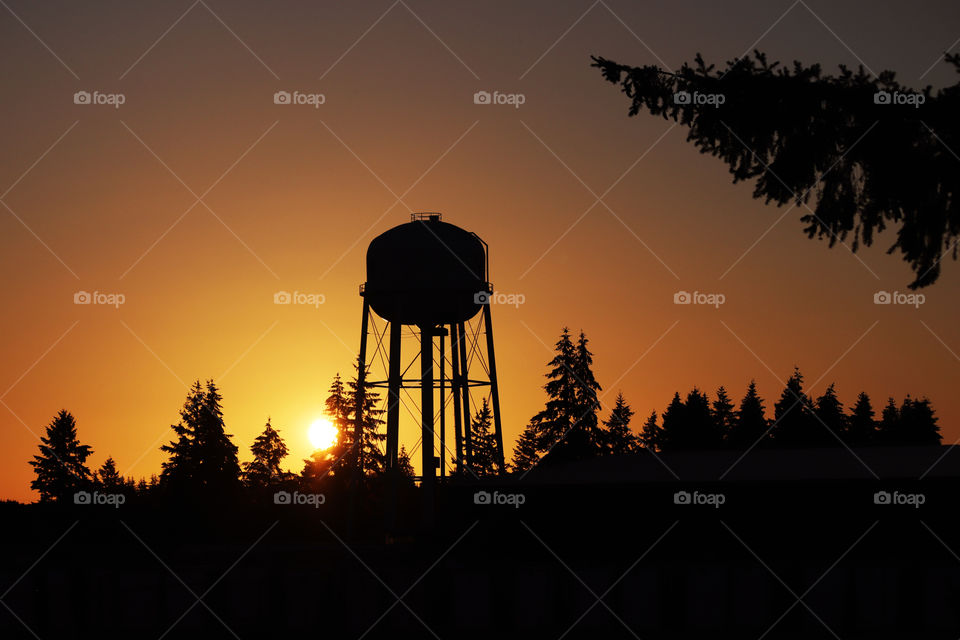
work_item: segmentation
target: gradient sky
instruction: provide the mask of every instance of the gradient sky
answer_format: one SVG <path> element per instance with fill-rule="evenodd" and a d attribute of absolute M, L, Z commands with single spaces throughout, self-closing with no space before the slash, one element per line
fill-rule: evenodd
<path fill-rule="evenodd" d="M 523 306 L 493 308 L 507 449 L 528 419 L 542 407 L 545 366 L 562 325 L 587 332 L 607 405 L 621 389 L 641 418 L 666 406 L 674 390 L 728 388 L 738 401 L 753 377 L 771 409 L 785 379 L 798 364 L 816 396 L 833 380 L 847 405 L 862 388 L 881 406 L 888 395 L 931 397 L 948 443 L 960 437 L 955 381 L 960 370 L 959 268 L 951 259 L 921 308 L 873 305 L 876 290 L 906 291 L 910 269 L 887 250 L 892 233 L 858 255 L 805 238 L 796 208 L 788 213 L 750 199 L 752 184 L 732 185 L 725 166 L 685 143 L 686 130 L 654 117 L 626 118 L 627 100 L 588 65 L 591 53 L 626 63 L 678 66 L 698 52 L 717 64 L 757 47 L 778 60 L 895 70 L 904 84 L 943 86 L 956 82 L 954 71 L 936 60 L 960 38 L 960 5 L 954 2 L 903 3 L 803 2 L 429 2 L 414 0 L 354 4 L 307 2 L 8 2 L 0 10 L 0 132 L 0 295 L 4 301 L 0 324 L 0 497 L 32 501 L 30 459 L 46 424 L 61 407 L 73 411 L 95 467 L 111 454 L 127 476 L 159 472 L 160 451 L 192 379 L 214 377 L 223 391 L 226 422 L 244 459 L 268 416 L 287 439 L 295 472 L 309 451 L 306 428 L 319 415 L 334 372 L 349 373 L 358 343 L 365 247 L 371 238 L 421 210 L 442 211 L 446 220 L 480 234 L 491 246 L 491 277 L 498 291 L 525 295 Z M 724 293 L 722 308 L 673 305 L 677 290 Z M 321 307 L 273 305 L 278 289 L 323 294 Z M 282 90 L 325 95 L 323 106 L 275 105 L 272 94 Z M 124 294 L 122 307 L 73 304 L 78 290 Z M 522 107 L 473 104 L 479 90 L 524 94 Z M 73 104 L 76 91 L 124 94 L 121 107 Z M 411 448 L 418 434 L 401 424 L 401 441 Z"/>

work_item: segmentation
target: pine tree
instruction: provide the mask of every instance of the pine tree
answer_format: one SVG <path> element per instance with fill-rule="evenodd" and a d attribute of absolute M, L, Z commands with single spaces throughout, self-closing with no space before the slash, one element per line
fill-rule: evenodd
<path fill-rule="evenodd" d="M 874 418 L 875 412 L 871 405 L 870 398 L 865 392 L 861 392 L 858 396 L 857 400 L 847 421 L 847 441 L 854 446 L 870 444 L 875 441 L 877 432 L 877 424 Z"/>
<path fill-rule="evenodd" d="M 896 444 L 900 436 L 900 412 L 893 397 L 889 397 L 888 402 L 884 408 L 881 415 L 881 420 L 878 426 L 877 435 L 877 442 L 881 444 Z"/>
<path fill-rule="evenodd" d="M 230 434 L 225 433 L 221 404 L 222 397 L 213 381 L 209 379 L 204 388 L 198 379 L 191 388 L 181 411 L 181 421 L 171 427 L 177 436 L 177 440 L 162 446 L 161 450 L 169 454 L 169 459 L 162 463 L 161 483 L 174 492 L 187 492 L 202 499 L 233 494 L 240 485 L 240 468 L 237 456 L 237 447 L 232 443 Z"/>
<path fill-rule="evenodd" d="M 75 419 L 68 411 L 62 409 L 47 427 L 45 436 L 41 437 L 40 454 L 35 456 L 29 463 L 33 467 L 37 477 L 31 483 L 31 488 L 39 492 L 41 501 L 45 502 L 49 501 L 68 502 L 73 500 L 73 494 L 88 487 L 92 480 L 91 473 L 85 462 L 92 452 L 91 446 L 79 444 Z"/>
<path fill-rule="evenodd" d="M 829 436 L 821 425 L 812 416 L 809 400 L 803 390 L 803 377 L 798 368 L 795 368 L 774 408 L 775 420 L 770 432 L 772 438 L 777 446 L 815 446 L 823 443 Z"/>
<path fill-rule="evenodd" d="M 565 437 L 573 426 L 572 416 L 577 408 L 577 384 L 574 374 L 575 350 L 568 330 L 565 326 L 555 347 L 556 355 L 547 365 L 552 368 L 546 376 L 548 380 L 544 387 L 548 397 L 545 408 L 531 419 L 530 426 L 536 435 L 536 446 L 538 453 L 547 453 Z"/>
<path fill-rule="evenodd" d="M 325 402 L 328 416 L 331 416 L 333 424 L 337 430 L 338 445 L 342 445 L 350 425 L 350 415 L 354 408 L 351 405 L 351 400 L 348 394 L 345 386 L 338 371 L 335 376 L 330 388 L 328 391 L 329 395 Z"/>
<path fill-rule="evenodd" d="M 680 397 L 679 392 L 675 392 L 674 396 L 667 408 L 662 415 L 662 422 L 659 434 L 659 449 L 666 451 L 685 448 L 686 444 L 684 431 L 686 418 L 685 413 L 686 408 Z"/>
<path fill-rule="evenodd" d="M 495 437 L 492 431 L 492 413 L 488 402 L 485 397 L 470 426 L 470 431 L 472 443 L 472 456 L 471 469 L 477 477 L 492 476 L 497 474 L 496 449 Z"/>
<path fill-rule="evenodd" d="M 942 437 L 939 432 L 935 415 L 928 399 L 914 400 L 908 395 L 901 406 L 899 413 L 900 418 L 898 431 L 897 444 L 912 445 L 940 445 Z"/>
<path fill-rule="evenodd" d="M 361 425 L 361 443 L 359 449 L 362 468 L 366 476 L 380 475 L 385 470 L 386 464 L 385 454 L 381 447 L 386 438 L 386 433 L 381 429 L 385 422 L 381 417 L 385 410 L 378 408 L 379 394 L 366 384 L 359 386 L 359 368 L 361 364 L 358 359 L 355 365 L 355 376 L 348 384 L 349 391 L 348 398 L 349 415 L 348 426 L 343 435 L 344 450 L 353 451 L 357 422 Z M 361 414 L 356 416 L 358 406 Z M 345 461 L 352 457 L 347 455 Z"/>
<path fill-rule="evenodd" d="M 96 485 L 104 491 L 113 492 L 118 491 L 125 487 L 125 482 L 118 472 L 115 461 L 112 457 L 108 457 L 101 467 L 95 474 L 95 479 Z"/>
<path fill-rule="evenodd" d="M 597 392 L 600 388 L 592 373 L 592 355 L 587 347 L 587 341 L 582 331 L 576 346 L 571 342 L 569 330 L 565 327 L 555 347 L 556 355 L 548 364 L 552 368 L 547 375 L 548 381 L 544 387 L 548 397 L 545 408 L 531 419 L 530 426 L 535 430 L 537 451 L 543 457 L 549 456 L 552 461 L 577 460 L 600 454 L 602 435 L 600 431 L 596 413 L 598 407 Z"/>
<path fill-rule="evenodd" d="M 588 346 L 589 342 L 582 330 L 579 334 L 575 352 L 575 360 L 574 369 L 577 393 L 576 425 L 575 429 L 583 432 L 585 445 L 595 456 L 603 452 L 605 436 L 604 430 L 600 427 L 600 423 L 597 413 L 601 406 L 599 401 L 598 394 L 601 389 L 592 370 L 593 364 L 593 355 Z"/>
<path fill-rule="evenodd" d="M 735 418 L 727 437 L 727 442 L 730 447 L 737 449 L 748 449 L 756 443 L 765 444 L 769 438 L 767 434 L 768 424 L 762 399 L 759 395 L 755 381 L 751 380 L 746 393 L 741 402 Z"/>
<path fill-rule="evenodd" d="M 734 404 L 730 399 L 724 386 L 720 386 L 717 390 L 717 398 L 712 404 L 712 412 L 716 430 L 721 440 L 726 440 L 734 425 L 736 417 Z"/>
<path fill-rule="evenodd" d="M 401 445 L 397 459 L 397 469 L 400 475 L 405 478 L 412 479 L 415 477 L 415 472 L 409 455 L 405 448 L 405 446 Z"/>
<path fill-rule="evenodd" d="M 695 387 L 689 392 L 685 402 L 685 433 L 686 448 L 699 449 L 709 449 L 718 447 L 721 443 L 722 433 L 718 428 L 711 410 L 708 396 Z"/>
<path fill-rule="evenodd" d="M 604 452 L 608 454 L 619 455 L 637 452 L 640 442 L 630 429 L 630 423 L 634 412 L 624 399 L 622 392 L 619 392 L 614 406 L 608 419 L 603 422 L 606 428 L 604 443 Z"/>
<path fill-rule="evenodd" d="M 526 426 L 519 437 L 515 446 L 511 463 L 512 470 L 519 473 L 523 473 L 531 469 L 539 462 L 536 428 L 531 424 Z"/>
<path fill-rule="evenodd" d="M 823 395 L 816 400 L 814 412 L 818 419 L 820 429 L 825 425 L 834 435 L 823 439 L 826 445 L 837 445 L 845 439 L 847 430 L 846 417 L 843 412 L 843 407 L 836 393 L 834 384 L 830 384 Z"/>
<path fill-rule="evenodd" d="M 251 462 L 243 463 L 244 471 L 243 478 L 248 487 L 266 489 L 290 478 L 290 473 L 281 471 L 280 467 L 281 461 L 288 455 L 288 448 L 277 430 L 273 428 L 268 417 L 264 430 L 254 441 L 250 448 L 254 458 Z"/>
<path fill-rule="evenodd" d="M 653 411 L 642 427 L 639 439 L 643 447 L 652 451 L 656 451 L 660 448 L 661 436 L 661 429 L 657 423 L 657 412 Z"/>

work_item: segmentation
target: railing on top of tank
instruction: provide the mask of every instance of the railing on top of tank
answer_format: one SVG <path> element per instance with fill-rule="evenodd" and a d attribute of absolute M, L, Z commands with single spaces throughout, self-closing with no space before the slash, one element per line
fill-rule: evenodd
<path fill-rule="evenodd" d="M 492 294 L 494 291 L 493 284 L 490 282 L 483 282 L 483 291 L 487 292 Z M 359 286 L 359 292 L 360 296 L 364 296 L 365 292 L 365 283 L 361 283 Z"/>
<path fill-rule="evenodd" d="M 416 221 L 430 220 L 431 221 L 440 221 L 442 218 L 442 214 L 438 212 L 411 212 L 411 222 Z"/>

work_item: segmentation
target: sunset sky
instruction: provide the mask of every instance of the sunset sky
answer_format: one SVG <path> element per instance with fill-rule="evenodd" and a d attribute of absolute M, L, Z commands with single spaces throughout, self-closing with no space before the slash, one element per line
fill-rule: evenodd
<path fill-rule="evenodd" d="M 890 229 L 858 254 L 804 237 L 798 209 L 787 212 L 751 199 L 753 184 L 732 185 L 726 167 L 685 142 L 686 130 L 654 116 L 627 117 L 628 100 L 590 67 L 590 55 L 675 69 L 699 52 L 718 65 L 757 47 L 773 59 L 894 70 L 907 86 L 956 84 L 956 72 L 937 60 L 960 39 L 960 6 L 955 2 L 827 2 L 823 0 L 706 2 L 368 2 L 49 2 L 5 1 L 0 9 L 0 132 L 0 290 L 4 312 L 0 318 L 0 498 L 32 501 L 30 460 L 46 425 L 61 407 L 75 414 L 81 441 L 93 446 L 92 468 L 113 455 L 125 476 L 156 474 L 190 382 L 213 377 L 222 389 L 227 427 L 243 459 L 269 416 L 291 447 L 288 466 L 298 473 L 310 449 L 307 428 L 321 414 L 333 374 L 350 375 L 358 344 L 365 248 L 374 236 L 409 219 L 409 211 L 436 211 L 489 242 L 491 279 L 498 292 L 524 295 L 524 305 L 493 307 L 507 456 L 519 431 L 542 406 L 545 365 L 562 326 L 587 332 L 606 408 L 621 389 L 641 420 L 696 384 L 711 393 L 722 383 L 738 401 L 755 377 L 770 414 L 783 382 L 797 364 L 817 396 L 833 381 L 847 406 L 865 389 L 879 411 L 888 396 L 927 395 L 935 405 L 947 444 L 960 437 L 956 381 L 960 372 L 960 266 L 950 259 L 920 307 L 873 304 L 875 291 L 906 292 L 910 267 L 885 251 L 894 240 Z M 674 305 L 676 291 L 722 293 L 723 306 Z M 322 305 L 275 305 L 275 291 L 323 295 Z M 122 306 L 74 304 L 77 291 L 123 295 Z M 523 94 L 523 105 L 474 103 L 477 91 Z M 278 91 L 323 96 L 323 104 L 274 104 Z M 84 91 L 103 99 L 124 104 L 75 104 L 74 95 Z M 410 449 L 419 436 L 410 424 L 401 424 L 401 441 Z"/>

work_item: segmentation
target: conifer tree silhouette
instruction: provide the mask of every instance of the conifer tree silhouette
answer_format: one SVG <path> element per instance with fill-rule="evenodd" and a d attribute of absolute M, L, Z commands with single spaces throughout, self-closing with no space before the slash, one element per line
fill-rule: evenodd
<path fill-rule="evenodd" d="M 282 461 L 288 454 L 288 448 L 278 431 L 272 427 L 270 419 L 268 418 L 263 431 L 254 441 L 250 448 L 254 460 L 243 464 L 243 478 L 246 485 L 251 488 L 260 489 L 267 489 L 290 479 L 292 474 L 281 470 L 280 465 Z"/>
<path fill-rule="evenodd" d="M 657 412 L 653 411 L 642 426 L 639 440 L 644 448 L 655 451 L 660 449 L 661 439 L 661 429 L 657 422 Z"/>
<path fill-rule="evenodd" d="M 619 392 L 610 415 L 604 422 L 606 429 L 604 436 L 604 452 L 608 454 L 620 455 L 637 452 L 639 446 L 639 440 L 629 427 L 634 412 L 624 398 L 622 392 Z"/>
<path fill-rule="evenodd" d="M 591 58 L 606 80 L 619 86 L 630 101 L 629 117 L 645 111 L 689 127 L 688 139 L 702 152 L 717 157 L 729 166 L 734 182 L 756 179 L 753 197 L 778 206 L 795 202 L 808 238 L 827 238 L 830 247 L 847 242 L 852 249 L 871 245 L 875 236 L 889 226 L 897 230 L 888 254 L 898 251 L 915 274 L 909 288 L 927 287 L 938 279 L 942 258 L 949 254 L 956 260 L 960 225 L 960 178 L 954 149 L 960 149 L 960 129 L 956 115 L 960 110 L 960 83 L 934 92 L 929 86 L 917 92 L 899 84 L 890 70 L 875 76 L 860 68 L 856 73 L 841 65 L 838 76 L 825 75 L 819 65 L 780 65 L 756 50 L 753 55 L 730 61 L 721 69 L 706 64 L 700 55 L 673 74 L 655 66 L 631 67 L 600 57 Z M 894 104 L 889 98 L 896 93 L 922 97 L 909 104 Z M 960 55 L 947 55 L 944 60 L 960 72 Z M 724 96 L 724 101 L 684 99 L 697 95 Z"/>
<path fill-rule="evenodd" d="M 67 410 L 60 410 L 47 427 L 45 435 L 41 437 L 40 452 L 28 463 L 33 467 L 37 477 L 31 483 L 31 488 L 39 492 L 41 501 L 72 502 L 75 493 L 88 487 L 92 481 L 91 473 L 85 462 L 92 453 L 91 446 L 80 444 L 77 435 L 77 429 L 74 417 Z"/>
<path fill-rule="evenodd" d="M 240 487 L 240 468 L 237 456 L 238 450 L 225 430 L 221 404 L 222 398 L 213 380 L 208 380 L 204 387 L 198 379 L 190 389 L 181 412 L 181 421 L 171 427 L 178 439 L 160 448 L 170 456 L 162 464 L 161 483 L 172 492 L 202 500 L 233 496 Z"/>
<path fill-rule="evenodd" d="M 847 418 L 843 411 L 843 406 L 838 397 L 835 390 L 835 385 L 831 383 L 823 394 L 815 401 L 814 414 L 818 417 L 821 429 L 825 426 L 835 437 L 822 438 L 824 445 L 839 445 L 847 438 Z"/>
<path fill-rule="evenodd" d="M 847 441 L 854 446 L 874 443 L 877 436 L 877 424 L 875 418 L 875 413 L 869 397 L 865 392 L 860 392 L 847 422 Z"/>
<path fill-rule="evenodd" d="M 737 449 L 745 449 L 758 445 L 767 445 L 770 439 L 768 434 L 769 424 L 765 414 L 765 408 L 762 399 L 759 395 L 755 381 L 751 380 L 746 393 L 742 399 L 732 426 L 727 438 L 727 444 L 731 447 Z"/>

